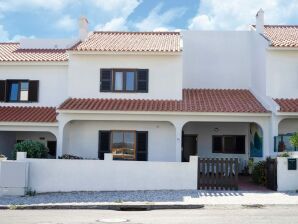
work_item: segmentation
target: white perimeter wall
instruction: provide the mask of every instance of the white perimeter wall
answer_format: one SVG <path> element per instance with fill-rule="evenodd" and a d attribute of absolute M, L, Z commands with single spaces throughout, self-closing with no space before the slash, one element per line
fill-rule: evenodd
<path fill-rule="evenodd" d="M 298 190 L 298 170 L 288 170 L 288 158 L 278 157 L 277 158 L 277 181 L 278 191 L 294 191 Z M 298 159 L 296 155 L 297 161 Z"/>
<path fill-rule="evenodd" d="M 234 88 L 247 89 L 250 87 L 251 79 L 251 31 L 183 31 L 183 88 Z"/>
<path fill-rule="evenodd" d="M 216 122 L 214 123 L 194 122 L 190 122 L 185 125 L 183 129 L 185 134 L 193 134 L 197 135 L 197 144 L 198 156 L 202 157 L 213 158 L 240 158 L 242 162 L 243 162 L 249 158 L 249 143 L 250 139 L 249 138 L 250 134 L 249 123 L 220 123 Z M 212 135 L 246 135 L 246 154 L 232 154 L 212 153 Z M 215 128 L 218 128 L 218 132 L 214 131 Z"/>
<path fill-rule="evenodd" d="M 29 185 L 28 187 L 39 192 L 50 192 L 87 191 L 115 191 L 138 190 L 160 190 L 167 189 L 171 190 L 186 189 L 197 189 L 197 159 L 193 157 L 189 163 L 167 162 L 152 162 L 130 161 L 113 161 L 91 160 L 56 160 L 34 159 L 26 159 L 29 163 Z"/>
<path fill-rule="evenodd" d="M 63 154 L 70 154 L 87 158 L 98 159 L 98 138 L 99 130 L 125 130 L 148 131 L 148 161 L 176 161 L 175 148 L 175 127 L 171 123 L 167 122 L 139 122 L 105 121 L 71 121 L 67 126 L 65 130 L 65 145 L 63 150 Z"/>
<path fill-rule="evenodd" d="M 0 65 L 0 80 L 11 79 L 20 79 L 39 80 L 39 103 L 0 103 L 0 105 L 4 105 L 31 106 L 57 106 L 61 104 L 67 97 L 67 65 L 31 65 Z"/>
<path fill-rule="evenodd" d="M 102 55 L 91 55 L 85 54 L 83 55 L 71 55 L 69 63 L 69 96 L 73 97 L 90 98 L 118 98 L 141 99 L 182 99 L 182 55 L 120 55 L 115 54 L 109 55 L 108 54 Z M 149 93 L 108 93 L 100 92 L 100 68 L 126 68 L 149 69 Z"/>
<path fill-rule="evenodd" d="M 267 57 L 267 67 L 268 89 L 268 95 L 274 98 L 298 98 L 298 52 L 293 50 L 294 51 L 276 50 L 268 50 Z"/>

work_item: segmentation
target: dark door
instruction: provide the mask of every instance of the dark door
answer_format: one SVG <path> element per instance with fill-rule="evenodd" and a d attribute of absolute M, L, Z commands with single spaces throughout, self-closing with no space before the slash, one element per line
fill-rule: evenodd
<path fill-rule="evenodd" d="M 182 158 L 182 162 L 189 162 L 189 157 L 192 155 L 197 155 L 197 136 L 195 135 L 183 135 L 183 145 Z"/>
<path fill-rule="evenodd" d="M 51 155 L 49 156 L 55 158 L 56 156 L 56 152 L 57 142 L 55 141 L 47 141 L 47 146 L 49 150 L 48 154 Z"/>

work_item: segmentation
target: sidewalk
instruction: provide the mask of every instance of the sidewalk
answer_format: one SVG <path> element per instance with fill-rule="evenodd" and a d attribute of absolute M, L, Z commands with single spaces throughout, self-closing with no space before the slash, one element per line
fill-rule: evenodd
<path fill-rule="evenodd" d="M 292 205 L 298 205 L 298 193 L 276 192 L 262 192 L 240 191 L 208 191 L 184 190 L 182 191 L 141 191 L 119 192 L 81 192 L 59 193 L 54 193 L 38 194 L 34 196 L 16 197 L 0 197 L 0 208 L 17 208 L 17 206 L 39 209 L 54 208 L 85 208 L 112 209 L 117 207 L 119 209 L 123 206 L 135 206 L 152 208 L 160 206 L 160 210 L 168 207 L 166 206 L 172 206 L 172 208 L 198 208 L 207 205 Z"/>

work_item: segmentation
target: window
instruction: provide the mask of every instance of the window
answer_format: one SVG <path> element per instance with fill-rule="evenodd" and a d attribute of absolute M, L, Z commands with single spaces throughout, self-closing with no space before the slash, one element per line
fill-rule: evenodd
<path fill-rule="evenodd" d="M 127 160 L 135 160 L 136 155 L 135 150 L 135 131 L 113 131 L 112 134 L 112 139 L 111 150 L 114 159 Z"/>
<path fill-rule="evenodd" d="M 4 102 L 37 102 L 38 100 L 38 91 L 39 81 L 31 80 L 0 80 L 0 101 Z"/>
<path fill-rule="evenodd" d="M 101 69 L 100 84 L 100 91 L 103 92 L 148 92 L 148 69 Z"/>
<path fill-rule="evenodd" d="M 27 101 L 28 101 L 29 83 L 28 81 L 24 81 L 14 80 L 12 81 L 8 81 L 8 101 L 10 102 Z"/>
<path fill-rule="evenodd" d="M 239 135 L 234 135 L 230 136 L 213 136 L 212 141 L 212 152 L 214 153 L 218 153 L 237 154 L 245 154 L 245 136 Z"/>
<path fill-rule="evenodd" d="M 148 157 L 148 131 L 123 131 L 119 130 L 115 131 L 107 131 L 101 130 L 103 131 L 99 131 L 99 143 L 98 158 L 102 160 L 104 159 L 104 153 L 112 153 L 115 160 L 130 160 L 147 161 Z"/>

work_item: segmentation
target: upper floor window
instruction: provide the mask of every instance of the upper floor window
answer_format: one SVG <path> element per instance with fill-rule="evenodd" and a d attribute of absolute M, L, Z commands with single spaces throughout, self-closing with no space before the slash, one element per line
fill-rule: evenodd
<path fill-rule="evenodd" d="M 11 102 L 37 102 L 38 100 L 38 91 L 39 81 L 33 80 L 0 80 L 0 101 Z"/>
<path fill-rule="evenodd" d="M 100 91 L 103 92 L 148 92 L 148 69 L 101 69 L 100 82 Z"/>

